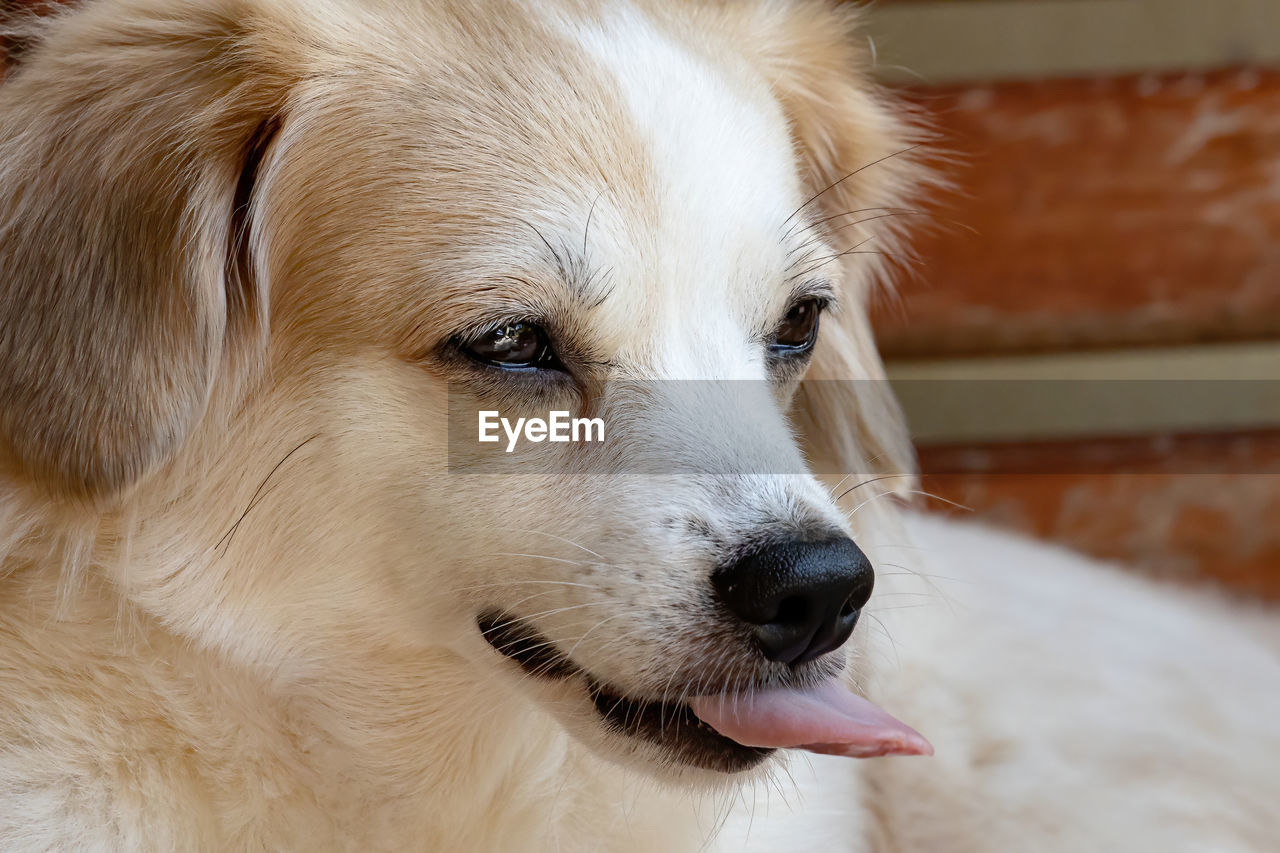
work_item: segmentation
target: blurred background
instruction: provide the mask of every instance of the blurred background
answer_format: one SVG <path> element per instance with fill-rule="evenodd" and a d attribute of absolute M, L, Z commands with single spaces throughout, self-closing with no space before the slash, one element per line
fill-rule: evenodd
<path fill-rule="evenodd" d="M 1155 575 L 1220 586 L 1242 595 L 1280 601 L 1280 2 L 1271 0 L 878 0 L 866 12 L 880 76 L 931 117 L 953 162 L 944 167 L 956 186 L 918 246 L 920 257 L 897 292 L 877 304 L 878 338 L 917 438 L 926 490 L 965 509 L 931 498 L 929 505 L 1061 542 Z"/>

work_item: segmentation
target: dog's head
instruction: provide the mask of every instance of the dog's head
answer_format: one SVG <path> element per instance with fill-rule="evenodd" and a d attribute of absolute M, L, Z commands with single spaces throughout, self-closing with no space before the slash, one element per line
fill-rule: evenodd
<path fill-rule="evenodd" d="M 865 292 L 915 178 L 905 127 L 871 86 L 850 13 L 824 2 L 454 4 L 105 1 L 55 20 L 0 92 L 0 467 L 21 488 L 92 509 L 100 547 L 129 565 L 114 575 L 133 600 L 179 632 L 283 679 L 316 678 L 336 655 L 394 642 L 465 660 L 480 680 L 527 692 L 594 748 L 653 767 L 737 771 L 757 764 L 773 745 L 800 746 L 817 738 L 787 716 L 801 687 L 812 701 L 847 663 L 844 647 L 872 590 L 873 571 L 832 494 L 806 470 L 805 459 L 858 476 L 911 469 L 896 406 L 878 381 L 880 369 L 863 310 Z M 599 415 L 609 438 L 598 446 L 530 442 L 497 470 L 461 466 L 448 413 L 493 410 L 512 421 L 560 410 Z M 876 719 L 880 735 L 828 734 L 856 752 L 918 748 L 904 732 Z M 726 694 L 750 713 L 705 698 Z M 824 382 L 796 393 L 805 373 Z"/>

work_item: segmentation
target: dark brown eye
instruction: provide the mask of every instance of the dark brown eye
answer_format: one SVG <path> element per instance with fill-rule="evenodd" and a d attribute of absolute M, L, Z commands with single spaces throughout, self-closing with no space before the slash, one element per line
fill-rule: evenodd
<path fill-rule="evenodd" d="M 792 306 L 776 332 L 772 348 L 776 352 L 787 354 L 806 351 L 811 348 L 816 338 L 819 316 L 822 306 L 818 299 L 805 299 Z"/>
<path fill-rule="evenodd" d="M 525 321 L 513 321 L 501 325 L 472 342 L 462 345 L 463 351 L 472 358 L 489 365 L 507 368 L 544 368 L 561 369 L 546 333 L 539 325 Z"/>

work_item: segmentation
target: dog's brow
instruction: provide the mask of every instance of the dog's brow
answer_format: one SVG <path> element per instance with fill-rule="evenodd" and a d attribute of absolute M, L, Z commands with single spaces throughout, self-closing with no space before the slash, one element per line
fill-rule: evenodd
<path fill-rule="evenodd" d="M 608 299 L 613 292 L 614 288 L 611 278 L 611 270 L 600 266 L 592 266 L 585 257 L 573 258 L 570 269 L 562 272 L 574 297 L 589 308 L 596 308 Z"/>
<path fill-rule="evenodd" d="M 519 220 L 534 232 L 545 248 L 558 275 L 575 298 L 589 308 L 595 308 L 607 300 L 613 291 L 611 280 L 611 270 L 592 264 L 585 253 L 576 251 L 563 239 L 558 241 L 558 249 L 541 230 L 526 220 Z"/>

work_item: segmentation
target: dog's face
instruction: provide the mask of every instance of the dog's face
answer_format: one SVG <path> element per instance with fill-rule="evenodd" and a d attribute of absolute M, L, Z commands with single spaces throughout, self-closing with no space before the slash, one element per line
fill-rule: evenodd
<path fill-rule="evenodd" d="M 861 308 L 868 219 L 890 212 L 905 188 L 898 126 L 866 87 L 844 15 L 819 4 L 569 4 L 544 8 L 342 9 L 220 2 L 184 12 L 198 37 L 175 39 L 157 1 L 115 21 L 100 9 L 63 23 L 0 95 L 0 109 L 37 129 L 74 113 L 78 136 L 55 144 L 53 155 L 89 161 L 31 167 L 32 139 L 4 131 L 3 190 L 11 201 L 7 235 L 34 221 L 59 233 L 34 233 L 0 251 L 4 265 L 5 455 L 12 476 L 144 522 L 131 534 L 133 598 L 178 629 L 273 672 L 309 678 L 337 645 L 371 635 L 448 651 L 483 676 L 526 691 L 595 749 L 652 767 L 737 771 L 759 764 L 769 750 L 736 743 L 694 719 L 687 697 L 818 683 L 846 666 L 845 644 L 871 591 L 871 570 L 829 492 L 804 468 L 806 452 L 858 476 L 901 463 L 895 409 L 873 382 L 796 396 L 806 370 L 846 381 L 879 376 Z M 510 420 L 564 410 L 600 415 L 609 439 L 598 446 L 528 444 L 488 470 L 450 432 L 450 411 L 496 410 Z M 59 83 L 64 103 L 26 104 L 57 49 L 93 39 L 123 92 L 83 107 L 85 77 Z M 163 96 L 146 74 L 187 65 Z M 128 33 L 134 54 L 112 57 L 108 34 Z M 188 51 L 226 51 L 212 62 L 191 62 Z M 15 321 L 42 310 L 58 319 Z M 79 323 L 88 340 L 67 343 Z"/>

